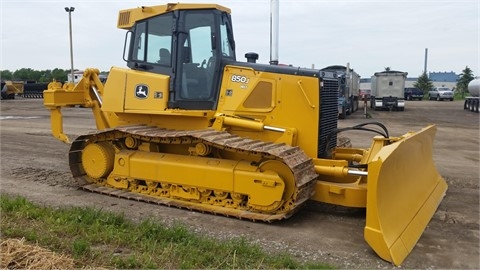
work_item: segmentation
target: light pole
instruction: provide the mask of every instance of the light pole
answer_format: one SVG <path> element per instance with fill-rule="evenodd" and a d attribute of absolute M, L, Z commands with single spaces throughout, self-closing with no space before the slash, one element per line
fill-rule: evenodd
<path fill-rule="evenodd" d="M 74 83 L 74 73 L 73 56 L 73 51 L 72 32 L 72 27 L 71 14 L 74 10 L 76 8 L 72 7 L 65 7 L 65 11 L 69 13 L 69 27 L 70 45 L 70 51 L 71 69 L 71 82 Z"/>

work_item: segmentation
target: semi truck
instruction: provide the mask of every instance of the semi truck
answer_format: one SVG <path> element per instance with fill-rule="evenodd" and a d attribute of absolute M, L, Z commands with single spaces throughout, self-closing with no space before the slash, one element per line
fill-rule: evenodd
<path fill-rule="evenodd" d="M 345 119 L 349 115 L 354 112 L 358 110 L 359 99 L 358 96 L 360 88 L 360 75 L 350 68 L 347 62 L 347 66 L 337 65 L 329 66 L 322 69 L 322 71 L 326 71 L 333 72 L 339 78 L 338 101 L 338 115 L 340 119 Z"/>
<path fill-rule="evenodd" d="M 464 108 L 465 110 L 469 110 L 473 112 L 479 112 L 480 94 L 479 96 L 480 88 L 480 78 L 479 78 L 472 80 L 468 85 L 468 91 L 471 96 L 469 96 L 465 97 Z"/>
<path fill-rule="evenodd" d="M 405 107 L 405 101 L 404 94 L 405 86 L 405 82 L 408 72 L 386 70 L 388 71 L 376 72 L 371 78 L 371 86 L 372 92 L 370 104 L 370 107 L 376 110 L 388 109 L 389 110 L 396 110 L 403 111 Z"/>

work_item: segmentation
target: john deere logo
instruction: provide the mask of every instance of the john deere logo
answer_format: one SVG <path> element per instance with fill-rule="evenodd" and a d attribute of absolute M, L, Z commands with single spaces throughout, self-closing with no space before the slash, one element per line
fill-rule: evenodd
<path fill-rule="evenodd" d="M 147 85 L 140 84 L 135 87 L 135 96 L 140 99 L 144 99 L 148 97 L 149 91 L 149 89 Z"/>

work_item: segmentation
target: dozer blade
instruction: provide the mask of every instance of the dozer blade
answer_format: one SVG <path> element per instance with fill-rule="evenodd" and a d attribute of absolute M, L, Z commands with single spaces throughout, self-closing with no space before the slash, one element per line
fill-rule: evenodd
<path fill-rule="evenodd" d="M 433 161 L 433 142 L 436 130 L 435 126 L 429 126 L 414 134 L 407 134 L 399 141 L 383 147 L 368 165 L 367 215 L 364 236 L 367 242 L 382 259 L 389 261 L 398 266 L 403 262 L 418 241 L 445 194 L 447 189 L 447 184 L 437 171 Z"/>

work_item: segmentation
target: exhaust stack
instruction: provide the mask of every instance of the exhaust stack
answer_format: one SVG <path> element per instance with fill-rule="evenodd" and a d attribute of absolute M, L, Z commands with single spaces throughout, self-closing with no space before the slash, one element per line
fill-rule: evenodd
<path fill-rule="evenodd" d="M 270 62 L 268 62 L 272 65 L 278 65 L 279 61 L 278 60 L 278 51 L 279 35 L 278 37 L 279 29 L 279 1 L 277 0 L 271 0 L 270 11 Z"/>

